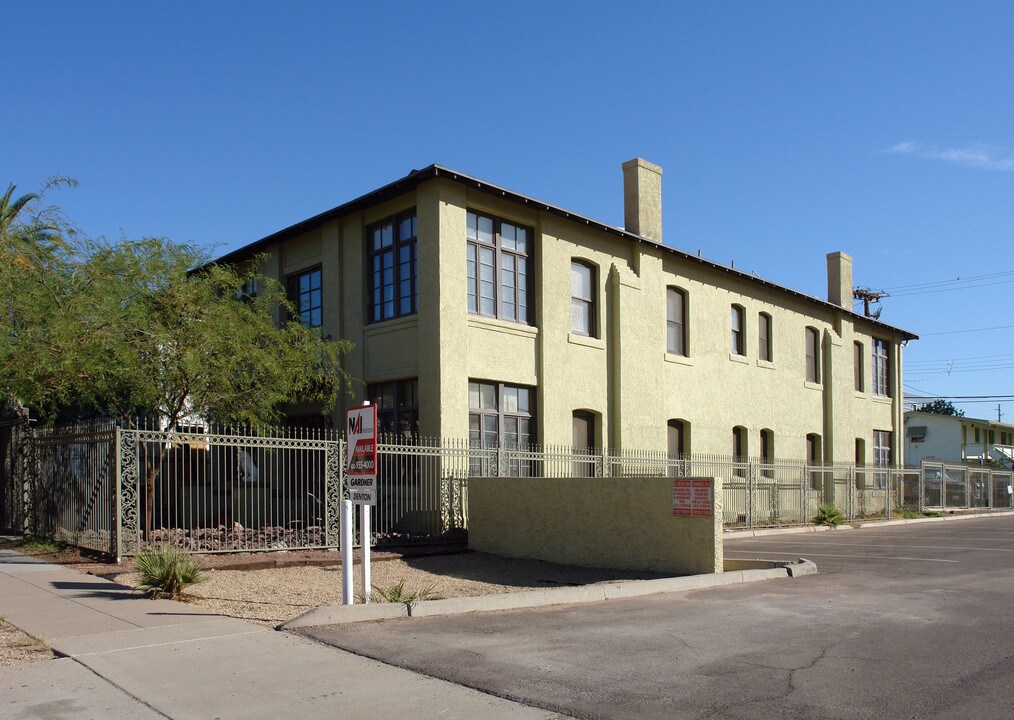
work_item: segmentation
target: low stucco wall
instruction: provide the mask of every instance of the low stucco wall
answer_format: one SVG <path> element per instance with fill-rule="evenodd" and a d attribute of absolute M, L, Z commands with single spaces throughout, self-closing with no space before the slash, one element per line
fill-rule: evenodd
<path fill-rule="evenodd" d="M 674 573 L 710 573 L 723 571 L 721 480 L 714 478 L 712 517 L 690 517 L 673 515 L 673 478 L 660 477 L 641 478 L 470 478 L 468 482 L 469 502 L 469 547 L 477 551 L 581 566 Z"/>

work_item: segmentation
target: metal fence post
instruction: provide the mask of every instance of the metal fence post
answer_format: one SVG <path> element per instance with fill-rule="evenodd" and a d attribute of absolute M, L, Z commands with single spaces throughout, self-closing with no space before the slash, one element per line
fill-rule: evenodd
<path fill-rule="evenodd" d="M 747 481 L 747 496 L 746 500 L 747 526 L 752 529 L 754 526 L 755 491 L 756 487 L 756 466 L 750 463 Z"/>

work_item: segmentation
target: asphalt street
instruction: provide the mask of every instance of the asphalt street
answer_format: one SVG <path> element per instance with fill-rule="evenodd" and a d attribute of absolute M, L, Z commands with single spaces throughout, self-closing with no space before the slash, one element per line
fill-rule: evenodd
<path fill-rule="evenodd" d="M 821 570 L 818 575 L 574 606 L 392 621 L 307 629 L 315 639 L 379 660 L 527 704 L 581 718 L 1010 718 L 1014 696 L 1014 516 L 727 540 L 728 558 L 812 559 Z"/>

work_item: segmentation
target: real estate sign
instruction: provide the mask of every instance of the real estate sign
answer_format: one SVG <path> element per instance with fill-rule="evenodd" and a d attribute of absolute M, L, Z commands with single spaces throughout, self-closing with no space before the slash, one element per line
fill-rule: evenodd
<path fill-rule="evenodd" d="M 673 515 L 701 517 L 711 517 L 713 504 L 713 483 L 711 478 L 681 478 L 673 480 Z"/>
<path fill-rule="evenodd" d="M 364 505 L 376 505 L 377 453 L 376 429 L 377 425 L 377 414 L 375 404 L 346 410 L 346 480 L 349 490 L 349 497 L 353 504 Z"/>

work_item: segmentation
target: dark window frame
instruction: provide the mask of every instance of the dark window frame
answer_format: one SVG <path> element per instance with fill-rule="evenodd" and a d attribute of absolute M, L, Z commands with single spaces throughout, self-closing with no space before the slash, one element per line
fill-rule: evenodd
<path fill-rule="evenodd" d="M 418 438 L 419 407 L 417 378 L 406 378 L 397 380 L 368 384 L 367 395 L 371 403 L 377 406 L 378 423 L 378 434 L 392 436 L 398 438 Z M 407 423 L 408 431 L 404 430 Z M 385 402 L 390 397 L 390 403 Z"/>
<path fill-rule="evenodd" d="M 770 314 L 762 311 L 758 313 L 758 359 L 764 362 L 773 362 L 773 320 Z"/>
<path fill-rule="evenodd" d="M 322 267 L 318 265 L 286 276 L 286 295 L 295 308 L 295 313 L 289 313 L 289 320 L 296 320 L 308 329 L 323 328 L 323 284 Z M 310 284 L 305 290 L 301 288 L 301 279 L 305 277 L 310 278 Z M 314 290 L 318 293 L 317 305 L 312 302 Z M 308 304 L 304 310 L 302 303 L 304 296 L 308 296 Z M 318 322 L 313 322 L 313 310 L 318 312 Z M 313 287 L 312 280 L 316 275 L 317 286 Z"/>
<path fill-rule="evenodd" d="M 470 445 L 475 447 L 471 424 L 472 417 L 478 417 L 480 421 L 478 431 L 481 444 L 477 447 L 489 448 L 510 447 L 529 447 L 536 444 L 537 420 L 536 388 L 531 386 L 517 385 L 506 383 L 473 379 L 468 379 L 470 396 L 472 384 L 479 386 L 480 407 L 473 407 L 469 397 L 469 431 Z M 529 420 L 528 445 L 505 445 L 506 427 L 510 419 Z M 506 411 L 505 406 L 506 390 L 526 390 L 529 394 L 529 410 Z M 488 446 L 484 441 L 485 429 L 484 417 L 497 417 L 497 444 Z M 491 409 L 481 407 L 481 386 L 495 387 L 496 407 Z"/>
<path fill-rule="evenodd" d="M 865 355 L 863 342 L 858 341 L 854 341 L 854 355 L 853 359 L 854 365 L 854 388 L 856 392 L 865 392 L 865 365 L 864 361 Z"/>
<path fill-rule="evenodd" d="M 466 209 L 466 285 L 467 307 L 470 314 L 483 316 L 530 326 L 535 324 L 534 289 L 534 247 L 535 233 L 532 227 L 477 210 Z M 483 302 L 486 298 L 482 293 L 483 281 L 481 277 L 482 257 L 484 248 L 492 253 L 493 281 L 493 294 L 489 299 L 493 304 L 493 312 L 483 311 Z M 491 243 L 479 240 L 480 218 L 490 221 Z M 515 230 L 515 247 L 511 248 L 506 245 L 504 225 Z M 525 232 L 524 251 L 517 250 L 517 233 L 520 229 Z M 475 217 L 475 236 L 471 237 L 470 220 Z M 511 273 L 514 278 L 513 285 L 506 284 Z M 514 317 L 510 317 L 508 308 L 514 307 Z"/>
<path fill-rule="evenodd" d="M 820 340 L 820 333 L 818 329 L 814 327 L 809 326 L 805 328 L 805 359 L 806 381 L 816 384 L 821 384 L 821 363 Z"/>
<path fill-rule="evenodd" d="M 594 338 L 599 338 L 598 317 L 598 269 L 597 265 L 587 260 L 579 258 L 571 258 L 571 327 L 570 332 L 574 334 Z M 574 283 L 574 274 L 575 268 L 581 268 L 589 272 L 589 297 L 580 296 L 575 294 Z M 588 320 L 588 327 L 584 329 L 576 328 L 574 320 L 574 308 L 578 303 L 587 308 Z"/>
<path fill-rule="evenodd" d="M 418 310 L 418 234 L 416 209 L 412 208 L 384 218 L 366 227 L 367 323 L 371 324 L 416 314 Z M 385 245 L 382 236 L 384 228 L 391 225 L 391 242 Z M 392 296 L 388 301 L 382 293 L 388 287 L 392 287 Z M 391 270 L 391 283 L 384 282 L 384 271 Z M 381 234 L 379 246 L 374 234 L 379 230 Z M 384 264 L 387 257 L 391 257 L 391 264 L 389 268 Z M 409 223 L 408 234 L 402 229 L 405 222 Z"/>
<path fill-rule="evenodd" d="M 874 489 L 887 489 L 889 473 L 883 468 L 891 468 L 893 464 L 893 431 L 873 430 L 874 481 Z"/>
<path fill-rule="evenodd" d="M 686 290 L 676 286 L 668 286 L 666 293 L 666 350 L 668 354 L 685 357 L 689 357 L 688 328 L 687 318 L 688 314 L 688 294 Z M 672 298 L 677 298 L 677 309 L 673 311 Z"/>

